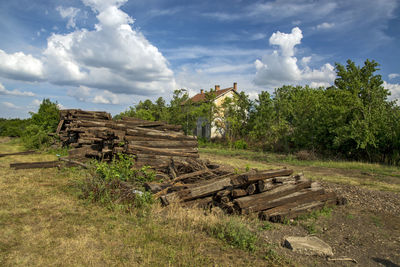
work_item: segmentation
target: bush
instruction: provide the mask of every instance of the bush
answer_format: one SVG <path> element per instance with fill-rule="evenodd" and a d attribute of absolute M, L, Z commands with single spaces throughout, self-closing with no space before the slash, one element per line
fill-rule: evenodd
<path fill-rule="evenodd" d="M 22 137 L 22 143 L 23 141 L 25 147 L 29 149 L 38 149 L 48 145 L 52 139 L 44 129 L 38 125 L 30 124 L 26 129 Z"/>
<path fill-rule="evenodd" d="M 236 149 L 247 149 L 248 145 L 247 144 L 244 140 L 241 139 L 236 141 L 233 144 L 233 148 Z"/>
<path fill-rule="evenodd" d="M 131 211 L 135 208 L 144 209 L 149 207 L 154 201 L 151 193 L 144 190 L 143 185 L 144 182 L 153 181 L 155 176 L 154 172 L 148 170 L 149 167 L 145 166 L 139 169 L 133 169 L 133 159 L 127 155 L 120 154 L 116 157 L 114 157 L 110 163 L 93 161 L 91 165 L 91 176 L 87 179 L 79 184 L 82 198 L 87 199 L 92 202 L 98 202 L 113 210 L 118 209 L 126 211 Z"/>
<path fill-rule="evenodd" d="M 54 133 L 57 127 L 59 120 L 59 111 L 57 102 L 53 103 L 48 99 L 44 99 L 39 107 L 38 112 L 36 113 L 31 112 L 31 118 L 28 125 L 22 135 L 22 140 L 25 146 L 30 149 L 32 148 L 37 149 L 48 146 L 55 140 L 47 134 Z"/>

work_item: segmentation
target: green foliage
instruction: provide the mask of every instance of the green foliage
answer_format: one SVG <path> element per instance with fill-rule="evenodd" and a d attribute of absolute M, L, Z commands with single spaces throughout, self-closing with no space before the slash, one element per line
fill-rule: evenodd
<path fill-rule="evenodd" d="M 233 144 L 233 148 L 236 149 L 247 149 L 248 145 L 247 144 L 244 140 L 240 139 L 236 141 Z"/>
<path fill-rule="evenodd" d="M 144 190 L 143 183 L 146 182 L 153 181 L 155 177 L 154 171 L 149 171 L 149 167 L 145 166 L 139 169 L 133 169 L 133 160 L 127 155 L 120 154 L 116 157 L 114 157 L 110 163 L 94 161 L 92 163 L 92 175 L 79 185 L 82 193 L 82 197 L 93 202 L 98 202 L 104 205 L 110 209 L 117 209 L 127 211 L 131 211 L 135 208 L 142 209 L 140 210 L 148 209 L 154 201 L 151 193 Z"/>
<path fill-rule="evenodd" d="M 219 127 L 222 128 L 226 138 L 227 138 L 228 142 L 233 143 L 237 139 L 243 138 L 247 135 L 248 131 L 248 126 L 250 109 L 252 105 L 252 101 L 250 101 L 249 96 L 242 92 L 238 95 L 234 94 L 233 98 L 226 98 L 223 103 L 221 109 L 219 121 L 220 123 Z"/>
<path fill-rule="evenodd" d="M 24 120 L 18 119 L 8 119 L 0 118 L 0 136 L 18 137 L 22 136 L 27 126 L 29 125 L 30 121 L 29 119 L 22 119 Z"/>
<path fill-rule="evenodd" d="M 396 165 L 400 165 L 400 107 L 388 100 L 389 91 L 383 87 L 383 82 L 381 76 L 376 74 L 379 65 L 374 61 L 366 60 L 363 67 L 356 66 L 354 62 L 348 60 L 346 65 L 336 64 L 337 77 L 334 86 L 327 88 L 312 88 L 308 86 L 284 86 L 275 89 L 272 95 L 265 91 L 260 93 L 255 101 L 251 101 L 244 92 L 225 99 L 220 108 L 214 104 L 215 92 L 212 88 L 205 95 L 205 101 L 192 104 L 185 89 L 175 90 L 169 105 L 160 97 L 154 104 L 149 100 L 141 102 L 118 116 L 133 116 L 150 120 L 164 120 L 172 124 L 182 125 L 185 134 L 191 134 L 195 128 L 197 120 L 201 118 L 204 123 L 210 123 L 225 135 L 220 145 L 244 148 L 246 143 L 248 148 L 256 148 L 257 150 L 293 153 L 300 151 L 309 151 L 310 155 L 359 160 L 374 162 L 382 162 Z M 202 146 L 214 146 L 216 143 L 207 143 L 201 141 Z"/>
<path fill-rule="evenodd" d="M 57 127 L 59 120 L 59 111 L 57 102 L 53 103 L 48 99 L 44 99 L 40 105 L 37 113 L 30 112 L 31 116 L 29 122 L 21 136 L 21 138 L 25 146 L 30 149 L 36 149 L 44 147 L 49 146 L 53 139 L 47 134 L 54 133 Z"/>
<path fill-rule="evenodd" d="M 38 149 L 49 144 L 52 139 L 44 129 L 38 125 L 32 124 L 28 126 L 27 126 L 23 135 L 21 139 L 25 147 L 29 149 Z"/>
<path fill-rule="evenodd" d="M 238 219 L 233 217 L 228 220 L 219 222 L 208 229 L 208 233 L 213 236 L 228 243 L 229 244 L 238 248 L 252 252 L 256 250 L 256 243 L 258 239 L 256 234 L 249 230 L 249 228 L 242 222 Z"/>

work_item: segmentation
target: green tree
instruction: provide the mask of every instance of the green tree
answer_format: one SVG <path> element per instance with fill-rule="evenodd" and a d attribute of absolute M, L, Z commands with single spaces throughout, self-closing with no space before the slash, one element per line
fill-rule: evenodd
<path fill-rule="evenodd" d="M 383 87 L 383 82 L 381 76 L 374 74 L 378 69 L 379 64 L 374 61 L 366 60 L 363 67 L 356 66 L 354 62 L 348 59 L 346 67 L 340 64 L 336 64 L 337 77 L 334 89 L 345 92 L 346 97 L 352 99 L 352 103 L 348 113 L 348 123 L 343 125 L 337 129 L 338 136 L 336 144 L 343 147 L 348 151 L 357 157 L 364 157 L 370 160 L 374 160 L 373 154 L 379 150 L 380 137 L 385 136 L 385 131 L 390 131 L 391 126 L 388 123 L 388 118 L 393 110 L 394 103 L 388 101 L 389 91 Z"/>
<path fill-rule="evenodd" d="M 225 136 L 231 144 L 235 140 L 247 137 L 249 131 L 248 126 L 250 111 L 253 104 L 248 95 L 242 92 L 237 95 L 236 93 L 232 98 L 226 98 L 223 103 L 221 107 L 222 118 L 221 119 L 223 129 L 224 127 Z"/>
<path fill-rule="evenodd" d="M 52 102 L 48 99 L 44 99 L 40 105 L 37 113 L 30 112 L 31 116 L 30 123 L 26 128 L 25 132 L 22 136 L 22 140 L 24 144 L 27 148 L 38 148 L 50 145 L 52 139 L 49 135 L 49 133 L 55 133 L 59 120 L 59 110 L 57 102 Z"/>

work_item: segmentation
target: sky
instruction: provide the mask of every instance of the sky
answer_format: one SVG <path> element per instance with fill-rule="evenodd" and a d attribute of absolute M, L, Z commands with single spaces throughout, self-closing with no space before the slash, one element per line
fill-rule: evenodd
<path fill-rule="evenodd" d="M 237 81 L 239 91 L 243 91 L 253 99 L 262 91 L 272 92 L 283 85 L 308 85 L 315 87 L 332 85 L 336 77 L 335 63 L 345 65 L 348 58 L 362 67 L 366 59 L 374 60 L 379 63 L 384 86 L 391 91 L 390 100 L 400 99 L 400 0 L 285 0 L 261 0 L 257 1 L 223 0 L 216 1 L 152 0 L 140 1 L 136 0 L 0 0 L 0 118 L 27 118 L 31 111 L 36 112 L 44 97 L 57 102 L 61 108 L 79 108 L 87 110 L 102 110 L 117 114 L 145 99 L 154 100 L 161 96 L 169 102 L 174 90 L 184 88 L 191 96 L 203 89 L 207 90 L 219 84 L 223 88 L 231 87 Z"/>

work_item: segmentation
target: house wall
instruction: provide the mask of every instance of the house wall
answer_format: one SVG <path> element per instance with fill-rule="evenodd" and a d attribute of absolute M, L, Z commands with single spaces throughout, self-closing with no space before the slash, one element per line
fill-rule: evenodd
<path fill-rule="evenodd" d="M 220 138 L 224 136 L 225 132 L 221 129 L 216 126 L 218 124 L 218 120 L 222 119 L 221 118 L 217 118 L 212 122 L 210 132 L 211 130 L 210 137 L 211 138 Z M 216 107 L 221 107 L 227 97 L 233 98 L 234 94 L 236 94 L 232 91 L 230 91 L 228 92 L 222 96 L 214 100 Z"/>
<path fill-rule="evenodd" d="M 220 138 L 224 136 L 224 131 L 216 126 L 221 118 L 216 118 L 211 124 L 207 123 L 207 122 L 206 118 L 200 117 L 197 120 L 196 127 L 194 130 L 194 134 L 198 137 L 206 138 L 207 139 Z M 236 94 L 232 91 L 228 92 L 222 96 L 214 100 L 216 107 L 221 107 L 223 103 L 227 97 L 233 98 L 234 94 Z"/>

